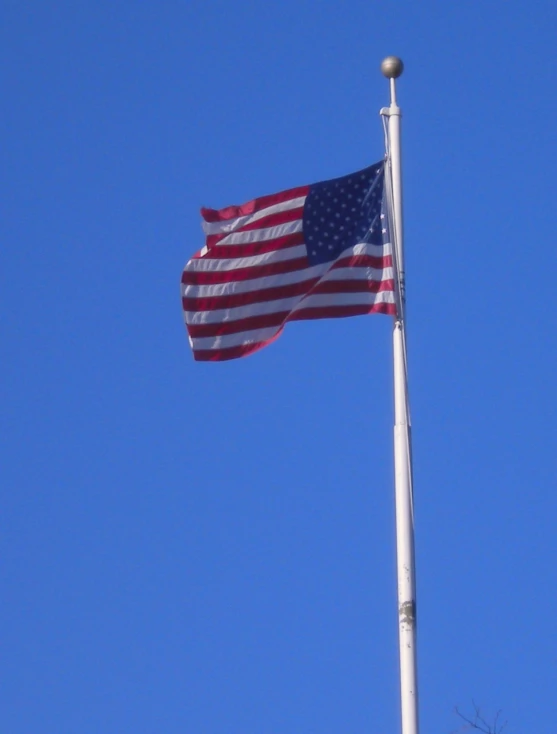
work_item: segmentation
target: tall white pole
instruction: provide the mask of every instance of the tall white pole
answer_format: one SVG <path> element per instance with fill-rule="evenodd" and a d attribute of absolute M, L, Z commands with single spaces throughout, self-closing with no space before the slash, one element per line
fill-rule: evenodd
<path fill-rule="evenodd" d="M 396 526 L 400 675 L 402 734 L 419 734 L 416 644 L 416 606 L 413 503 L 410 422 L 408 395 L 405 329 L 405 295 L 400 138 L 400 122 L 401 112 L 396 99 L 395 79 L 399 77 L 403 69 L 402 61 L 395 57 L 387 57 L 381 64 L 382 73 L 390 80 L 391 104 L 380 112 L 387 118 L 388 133 L 387 184 L 390 188 L 387 197 L 390 201 L 392 234 L 396 272 L 398 313 L 395 318 L 393 336 L 394 393 L 394 410 L 395 414 L 394 439 Z"/>

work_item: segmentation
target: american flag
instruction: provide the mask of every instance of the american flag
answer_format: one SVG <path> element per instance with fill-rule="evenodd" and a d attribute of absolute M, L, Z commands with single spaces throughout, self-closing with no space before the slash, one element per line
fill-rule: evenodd
<path fill-rule="evenodd" d="M 378 313 L 395 314 L 393 259 L 384 201 L 384 163 L 380 162 L 365 169 L 342 177 L 261 197 L 242 205 L 217 210 L 202 208 L 206 244 L 186 265 L 181 279 L 182 303 L 191 346 L 196 360 L 220 361 L 248 355 L 260 349 L 278 337 L 288 321 Z"/>

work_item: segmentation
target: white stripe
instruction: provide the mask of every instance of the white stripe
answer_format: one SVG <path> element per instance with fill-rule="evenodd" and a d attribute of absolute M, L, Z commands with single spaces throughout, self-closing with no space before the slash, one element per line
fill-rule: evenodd
<path fill-rule="evenodd" d="M 185 311 L 185 317 L 186 323 L 194 325 L 210 323 L 222 323 L 236 321 L 246 318 L 274 313 L 284 311 L 291 311 L 305 295 L 301 294 L 293 297 L 257 303 L 233 308 L 208 311 Z"/>
<path fill-rule="evenodd" d="M 193 339 L 193 350 L 208 349 L 218 349 L 250 344 L 266 340 L 271 338 L 280 330 L 280 326 L 274 326 L 265 328 L 242 332 L 235 334 L 213 337 L 201 337 Z"/>
<path fill-rule="evenodd" d="M 306 256 L 306 249 L 305 245 L 297 245 L 297 246 L 280 249 L 259 255 L 237 258 L 195 258 L 189 261 L 185 269 L 188 272 L 205 272 L 226 271 L 291 260 L 300 258 Z"/>
<path fill-rule="evenodd" d="M 342 251 L 334 261 L 330 261 L 332 266 L 335 262 L 343 258 L 349 257 L 353 255 L 366 255 L 376 257 L 384 257 L 392 254 L 392 248 L 390 244 L 378 245 L 365 242 L 361 242 L 349 247 Z M 310 253 L 312 249 L 311 242 L 306 242 L 307 248 Z"/>
<path fill-rule="evenodd" d="M 377 293 L 366 292 L 356 293 L 333 293 L 309 295 L 303 298 L 301 302 L 294 307 L 293 312 L 305 308 L 334 307 L 344 305 L 371 305 L 375 303 L 394 303 L 394 295 L 393 291 L 382 291 Z"/>
<path fill-rule="evenodd" d="M 221 321 L 233 321 L 252 316 L 292 309 L 300 299 L 304 298 L 304 293 L 297 296 L 269 301 L 262 301 L 242 306 L 225 309 L 216 309 L 208 311 L 186 311 L 186 319 L 188 323 L 217 323 Z M 342 269 L 336 269 L 326 273 L 312 289 L 316 288 L 319 284 L 328 281 L 342 280 L 374 282 L 381 282 L 393 279 L 393 268 L 386 268 L 381 270 L 357 267 Z M 188 292 L 188 297 L 194 297 Z"/>
<path fill-rule="evenodd" d="M 388 243 L 381 245 L 377 245 L 370 243 L 362 242 L 355 245 L 342 252 L 338 259 L 349 256 L 352 254 L 356 255 L 360 255 L 364 254 L 369 256 L 382 257 L 392 254 L 392 246 Z"/>
<path fill-rule="evenodd" d="M 322 294 L 306 298 L 299 304 L 298 309 L 312 307 L 317 308 L 322 307 L 327 308 L 348 305 L 357 305 L 370 306 L 380 303 L 395 304 L 394 295 L 391 291 L 376 293 L 362 293 L 352 294 L 348 293 L 334 294 Z M 213 337 L 198 337 L 193 339 L 193 350 L 207 349 L 214 350 L 251 344 L 268 340 L 279 332 L 282 325 L 244 331 L 233 334 Z"/>
<path fill-rule="evenodd" d="M 313 266 L 291 272 L 240 281 L 219 284 L 201 285 L 182 285 L 182 296 L 194 298 L 222 296 L 235 293 L 244 293 L 292 284 L 322 276 L 330 270 L 327 279 L 358 278 L 366 278 L 365 272 L 373 273 L 373 280 L 378 273 L 377 279 L 386 279 L 393 276 L 391 267 L 383 269 L 383 278 L 379 277 L 380 270 L 357 266 L 352 266 L 345 268 L 330 269 L 336 260 L 332 262 Z M 342 252 L 342 257 L 347 257 L 353 254 L 366 254 L 379 257 L 390 254 L 390 246 L 383 247 L 369 244 L 359 244 Z M 200 258 L 193 258 L 186 267 L 195 262 L 207 262 Z M 211 261 L 219 262 L 218 258 Z"/>
<path fill-rule="evenodd" d="M 219 284 L 203 285 L 182 285 L 182 295 L 187 297 L 196 298 L 228 295 L 228 294 L 249 292 L 302 282 L 320 276 L 327 271 L 329 264 L 321 264 L 288 273 L 284 273 L 252 279 Z"/>
<path fill-rule="evenodd" d="M 340 253 L 336 260 L 354 255 L 367 255 L 375 257 L 384 257 L 392 254 L 392 247 L 390 243 L 379 245 L 363 242 L 348 248 Z M 231 242 L 228 237 L 217 244 L 217 246 L 227 244 L 247 244 L 259 241 L 263 241 L 275 238 L 275 230 L 278 229 L 274 227 L 263 230 L 253 230 L 250 232 L 237 233 L 231 236 L 239 238 L 243 235 L 249 235 L 254 232 L 258 233 L 258 237 L 253 240 L 246 240 L 246 242 Z M 286 232 L 286 234 L 291 234 L 302 230 L 302 221 L 276 226 L 279 227 L 292 227 L 292 232 Z M 193 258 L 187 263 L 186 268 L 190 265 L 194 265 L 204 258 L 208 251 L 205 246 L 200 252 L 201 257 Z M 210 258 L 211 261 L 225 260 L 228 258 Z M 300 245 L 296 247 L 302 247 L 306 248 L 306 245 Z M 284 245 L 278 250 L 275 251 L 278 252 L 283 249 Z M 277 235 L 282 236 L 284 232 Z M 332 260 L 331 265 L 336 262 Z M 267 236 L 268 232 L 272 236 Z M 311 249 L 310 245 L 307 249 Z"/>
<path fill-rule="evenodd" d="M 366 298 L 371 295 L 377 301 L 383 292 L 375 294 L 367 292 L 349 294 L 333 293 L 309 295 L 303 294 L 287 298 L 253 303 L 242 306 L 225 309 L 218 309 L 207 311 L 185 311 L 185 317 L 186 323 L 194 325 L 213 323 L 225 323 L 237 321 L 247 318 L 281 312 L 289 312 L 295 310 L 299 307 L 328 305 L 345 295 L 355 298 L 354 303 L 367 302 Z M 380 279 L 375 279 L 375 282 L 380 282 Z"/>
<path fill-rule="evenodd" d="M 250 230 L 246 231 L 234 232 L 226 236 L 216 244 L 216 246 L 227 245 L 245 244 L 271 240 L 302 231 L 303 225 L 302 218 L 291 222 L 288 222 L 266 228 Z"/>
<path fill-rule="evenodd" d="M 392 267 L 387 267 L 380 269 L 362 266 L 351 266 L 344 268 L 336 268 L 331 270 L 323 276 L 320 282 L 334 280 L 357 280 L 380 281 L 393 279 L 394 275 L 394 271 Z"/>
<path fill-rule="evenodd" d="M 242 227 L 272 214 L 303 207 L 305 202 L 306 196 L 301 196 L 265 208 L 255 213 L 216 222 L 202 222 L 202 226 L 203 230 L 206 235 L 226 233 L 233 232 Z"/>

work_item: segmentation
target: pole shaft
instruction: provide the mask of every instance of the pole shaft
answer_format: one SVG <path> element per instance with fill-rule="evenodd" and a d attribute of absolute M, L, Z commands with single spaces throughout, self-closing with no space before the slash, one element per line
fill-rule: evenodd
<path fill-rule="evenodd" d="M 416 641 L 416 603 L 415 580 L 413 502 L 411 452 L 411 433 L 408 396 L 405 327 L 404 315 L 405 299 L 400 136 L 400 109 L 397 104 L 395 93 L 395 80 L 391 78 L 391 104 L 388 111 L 389 157 L 392 191 L 392 217 L 394 229 L 393 235 L 396 265 L 398 270 L 399 312 L 395 320 L 393 335 L 394 404 L 395 410 L 394 443 L 396 527 L 399 634 L 400 676 L 402 734 L 419 734 Z"/>
<path fill-rule="evenodd" d="M 403 325 L 401 321 L 397 321 L 394 328 L 393 339 L 395 406 L 394 447 L 396 526 L 398 600 L 399 628 L 400 682 L 402 722 L 402 734 L 418 734 L 418 706 L 416 644 L 416 605 L 414 561 L 414 535 L 410 433 L 410 426 L 408 422 L 406 366 Z"/>

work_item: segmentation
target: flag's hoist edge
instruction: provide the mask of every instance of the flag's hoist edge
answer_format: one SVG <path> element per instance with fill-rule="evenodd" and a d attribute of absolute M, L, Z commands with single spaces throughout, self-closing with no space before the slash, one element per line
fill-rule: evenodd
<path fill-rule="evenodd" d="M 260 197 L 240 206 L 233 206 L 218 210 L 201 209 L 206 244 L 184 267 L 181 286 L 183 311 L 195 360 L 218 361 L 245 356 L 259 350 L 277 338 L 288 321 L 359 315 L 371 313 L 396 314 L 392 246 L 384 225 L 382 245 L 363 240 L 343 249 L 334 260 L 312 265 L 309 260 L 303 230 L 304 206 L 312 186 L 302 186 L 271 195 Z"/>

